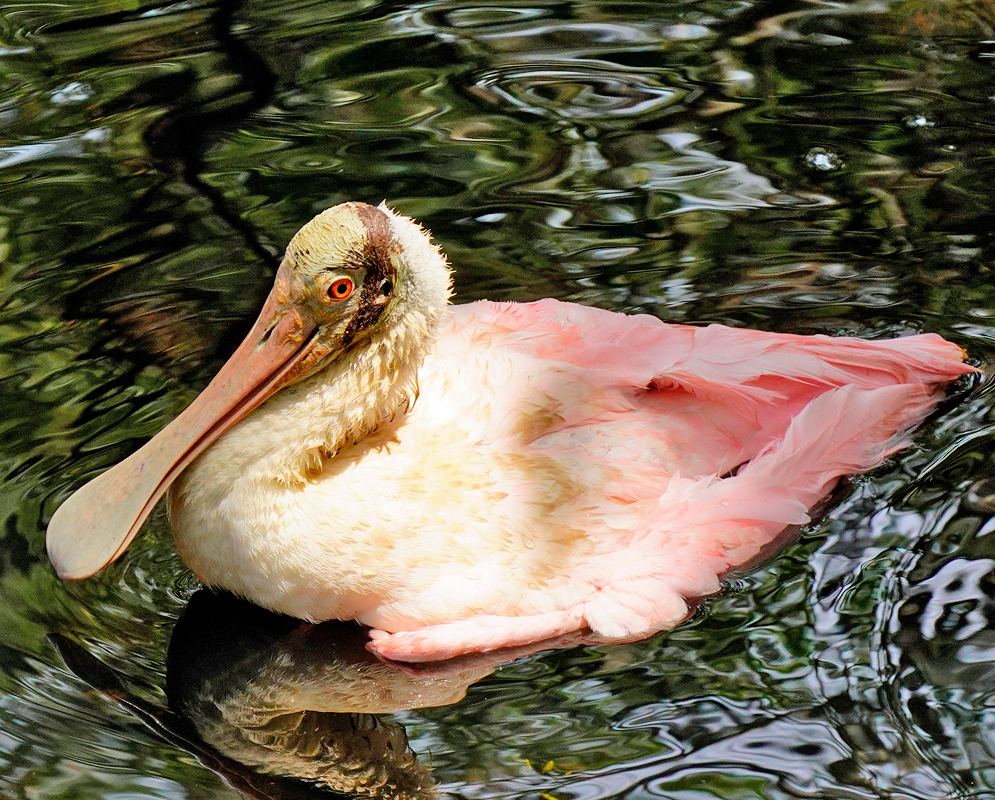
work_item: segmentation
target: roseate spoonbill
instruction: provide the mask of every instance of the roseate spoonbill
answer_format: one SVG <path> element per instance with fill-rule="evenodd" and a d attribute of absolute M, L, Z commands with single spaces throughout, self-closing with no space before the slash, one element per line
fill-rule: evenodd
<path fill-rule="evenodd" d="M 244 342 L 190 407 L 138 452 L 78 490 L 56 511 L 48 530 L 48 552 L 62 578 L 85 578 L 120 555 L 165 490 L 178 552 L 200 580 L 276 611 L 309 620 L 353 619 L 371 627 L 371 647 L 386 658 L 419 661 L 520 645 L 585 630 L 607 639 L 635 638 L 678 623 L 688 614 L 687 600 L 716 592 L 721 574 L 748 561 L 787 526 L 807 522 L 809 510 L 846 474 L 870 469 L 906 443 L 908 431 L 931 410 L 946 382 L 971 371 L 960 348 L 931 333 L 886 341 L 763 333 L 717 326 L 689 327 L 551 300 L 523 304 L 482 302 L 450 307 L 450 270 L 423 228 L 386 207 L 347 202 L 319 214 L 293 237 L 260 316 Z"/>

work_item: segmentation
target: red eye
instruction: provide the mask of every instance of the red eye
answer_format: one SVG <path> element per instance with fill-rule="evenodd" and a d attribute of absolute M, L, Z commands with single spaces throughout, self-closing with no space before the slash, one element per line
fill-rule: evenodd
<path fill-rule="evenodd" d="M 349 278 L 345 277 L 337 279 L 331 283 L 328 289 L 328 295 L 330 299 L 339 301 L 347 299 L 353 294 L 355 287 L 354 282 Z"/>

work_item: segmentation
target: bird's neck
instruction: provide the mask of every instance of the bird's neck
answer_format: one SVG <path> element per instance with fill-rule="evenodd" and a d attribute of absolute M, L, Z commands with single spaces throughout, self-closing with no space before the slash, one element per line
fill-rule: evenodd
<path fill-rule="evenodd" d="M 275 482 L 289 486 L 305 484 L 345 447 L 361 441 L 411 406 L 417 394 L 417 371 L 432 344 L 434 324 L 417 313 L 376 334 L 360 346 L 343 354 L 322 370 L 278 392 L 217 440 L 188 470 L 210 483 L 231 485 L 237 480 Z"/>

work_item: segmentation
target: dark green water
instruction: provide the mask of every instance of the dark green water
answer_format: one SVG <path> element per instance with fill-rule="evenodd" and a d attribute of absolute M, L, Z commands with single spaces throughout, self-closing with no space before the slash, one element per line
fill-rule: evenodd
<path fill-rule="evenodd" d="M 85 583 L 61 585 L 44 557 L 44 523 L 70 491 L 135 449 L 190 400 L 248 327 L 288 238 L 316 211 L 343 200 L 387 201 L 428 226 L 454 262 L 459 300 L 556 297 L 687 322 L 713 322 L 795 332 L 849 332 L 871 337 L 934 330 L 963 345 L 979 365 L 995 355 L 995 286 L 992 281 L 995 180 L 995 9 L 983 0 L 559 2 L 145 2 L 138 0 L 6 2 L 0 10 L 0 789 L 4 798 L 202 798 L 323 796 L 316 785 L 246 778 L 236 765 L 210 755 L 166 708 L 166 642 L 196 585 L 175 556 L 163 515 L 156 515 L 122 561 Z M 301 753 L 326 753 L 342 730 L 400 738 L 402 725 L 417 758 L 397 761 L 413 783 L 462 797 L 641 798 L 995 798 L 995 417 L 990 383 L 981 379 L 921 431 L 914 445 L 853 486 L 843 501 L 774 560 L 736 579 L 682 628 L 641 643 L 534 655 L 471 677 L 380 676 L 428 702 L 440 682 L 478 680 L 459 703 L 369 717 L 294 716 L 311 734 Z M 217 717 L 209 689 L 230 701 L 239 685 L 219 664 L 224 651 L 244 659 L 234 675 L 244 681 L 286 633 L 282 682 L 335 669 L 354 680 L 335 643 L 296 645 L 292 625 L 221 607 L 221 618 L 188 624 L 208 641 L 174 644 L 170 679 L 175 705 Z M 279 723 L 255 737 L 275 750 Z M 362 772 L 362 758 L 349 750 L 345 771 Z M 328 647 L 330 663 L 297 664 Z M 75 665 L 71 672 L 53 647 L 53 635 Z M 111 668 L 103 674 L 73 644 Z"/>

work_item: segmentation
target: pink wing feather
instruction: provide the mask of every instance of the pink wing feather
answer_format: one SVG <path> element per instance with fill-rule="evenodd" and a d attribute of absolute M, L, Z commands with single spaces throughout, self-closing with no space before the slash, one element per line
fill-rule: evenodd
<path fill-rule="evenodd" d="M 944 384 L 974 369 L 963 363 L 964 351 L 933 333 L 883 341 L 767 333 L 713 325 L 704 328 L 666 324 L 651 316 L 632 316 L 551 300 L 525 304 L 480 302 L 455 308 L 440 333 L 440 352 L 450 336 L 516 359 L 523 381 L 493 413 L 506 415 L 538 401 L 556 409 L 560 422 L 519 445 L 579 463 L 585 458 L 611 466 L 623 476 L 611 482 L 591 504 L 638 507 L 644 513 L 635 528 L 597 540 L 592 552 L 562 575 L 576 600 L 556 610 L 523 617 L 488 616 L 391 635 L 378 633 L 374 647 L 388 657 L 417 660 L 512 645 L 562 633 L 585 626 L 608 639 L 634 638 L 677 623 L 687 615 L 687 600 L 717 592 L 721 575 L 749 561 L 788 526 L 808 522 L 808 511 L 833 488 L 840 476 L 870 470 L 907 443 L 909 432 L 931 411 Z"/>
<path fill-rule="evenodd" d="M 841 476 L 869 470 L 907 443 L 907 433 L 931 411 L 940 386 L 973 369 L 963 363 L 964 351 L 933 333 L 885 341 L 765 333 L 714 325 L 702 328 L 667 325 L 650 316 L 628 316 L 547 299 L 533 304 L 510 305 L 485 304 L 477 313 L 490 324 L 509 329 L 505 344 L 545 359 L 586 369 L 589 379 L 630 397 L 634 391 L 651 410 L 682 401 L 680 389 L 694 396 L 694 408 L 686 428 L 710 443 L 712 431 L 724 431 L 730 451 L 708 454 L 713 466 L 702 474 L 696 457 L 689 458 L 688 478 L 673 474 L 661 488 L 655 507 L 626 541 L 609 543 L 573 576 L 600 588 L 584 608 L 585 621 L 598 632 L 618 636 L 678 622 L 687 612 L 686 600 L 717 591 L 721 575 L 751 559 L 787 526 L 808 522 L 808 510 L 826 495 Z M 740 459 L 749 459 L 732 477 L 718 477 Z"/>

